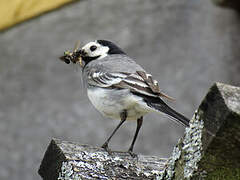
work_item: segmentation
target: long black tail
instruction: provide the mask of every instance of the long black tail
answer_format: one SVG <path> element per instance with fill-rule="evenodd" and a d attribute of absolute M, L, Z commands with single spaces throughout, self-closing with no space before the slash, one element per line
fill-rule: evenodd
<path fill-rule="evenodd" d="M 157 97 L 153 97 L 145 95 L 136 92 L 132 93 L 138 96 L 141 96 L 143 99 L 147 104 L 149 106 L 157 110 L 166 114 L 175 121 L 185 126 L 189 126 L 189 122 L 190 120 L 181 114 L 177 112 L 167 105 L 161 98 Z"/>
<path fill-rule="evenodd" d="M 189 119 L 184 116 L 181 114 L 177 112 L 170 107 L 164 102 L 160 99 L 160 102 L 159 103 L 155 103 L 149 102 L 146 101 L 149 106 L 155 109 L 168 115 L 176 121 L 181 124 L 185 126 L 189 126 Z"/>

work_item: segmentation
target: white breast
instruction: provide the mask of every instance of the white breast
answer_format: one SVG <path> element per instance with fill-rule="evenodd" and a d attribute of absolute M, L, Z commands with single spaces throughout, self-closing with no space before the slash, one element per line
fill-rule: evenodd
<path fill-rule="evenodd" d="M 87 92 L 88 92 L 88 96 L 90 100 L 97 110 L 101 112 L 104 115 L 113 119 L 120 119 L 120 113 L 124 111 L 122 110 L 127 110 L 127 116 L 128 114 L 127 120 L 136 120 L 140 117 L 153 110 L 146 105 L 146 104 L 142 99 L 141 97 L 138 97 L 130 93 L 129 90 L 125 89 L 121 90 L 116 90 L 101 88 L 89 88 Z"/>

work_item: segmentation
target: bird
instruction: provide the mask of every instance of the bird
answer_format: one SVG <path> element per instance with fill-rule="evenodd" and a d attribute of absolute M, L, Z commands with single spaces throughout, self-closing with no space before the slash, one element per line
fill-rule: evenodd
<path fill-rule="evenodd" d="M 111 139 L 122 124 L 126 121 L 137 121 L 137 125 L 132 142 L 127 152 L 134 157 L 133 148 L 143 122 L 143 116 L 151 112 L 156 112 L 165 114 L 178 123 L 182 124 L 184 126 L 189 126 L 189 119 L 176 111 L 164 102 L 164 100 L 174 100 L 173 98 L 163 92 L 158 85 L 158 81 L 153 78 L 151 74 L 146 72 L 143 67 L 138 64 L 131 58 L 119 47 L 114 43 L 108 40 L 96 40 L 87 43 L 82 48 L 78 49 L 76 48 L 73 53 L 67 52 L 60 59 L 65 61 L 68 65 L 71 62 L 75 64 L 78 62 L 82 68 L 82 77 L 84 84 L 86 84 L 88 98 L 96 109 L 105 116 L 112 119 L 120 119 L 119 123 L 101 147 L 105 149 L 107 152 L 111 153 L 111 150 L 108 145 Z"/>

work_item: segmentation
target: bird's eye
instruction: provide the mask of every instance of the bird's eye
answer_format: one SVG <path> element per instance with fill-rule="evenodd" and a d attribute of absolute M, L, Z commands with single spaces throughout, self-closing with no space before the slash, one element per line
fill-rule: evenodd
<path fill-rule="evenodd" d="M 93 44 L 90 48 L 91 51 L 95 51 L 97 48 L 98 47 L 94 45 Z"/>

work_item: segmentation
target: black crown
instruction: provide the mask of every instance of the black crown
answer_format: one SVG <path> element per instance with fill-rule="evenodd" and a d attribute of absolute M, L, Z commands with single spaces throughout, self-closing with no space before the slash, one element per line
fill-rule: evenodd
<path fill-rule="evenodd" d="M 126 54 L 123 50 L 113 43 L 107 40 L 97 40 L 98 43 L 104 46 L 110 47 L 109 48 L 108 54 Z"/>

